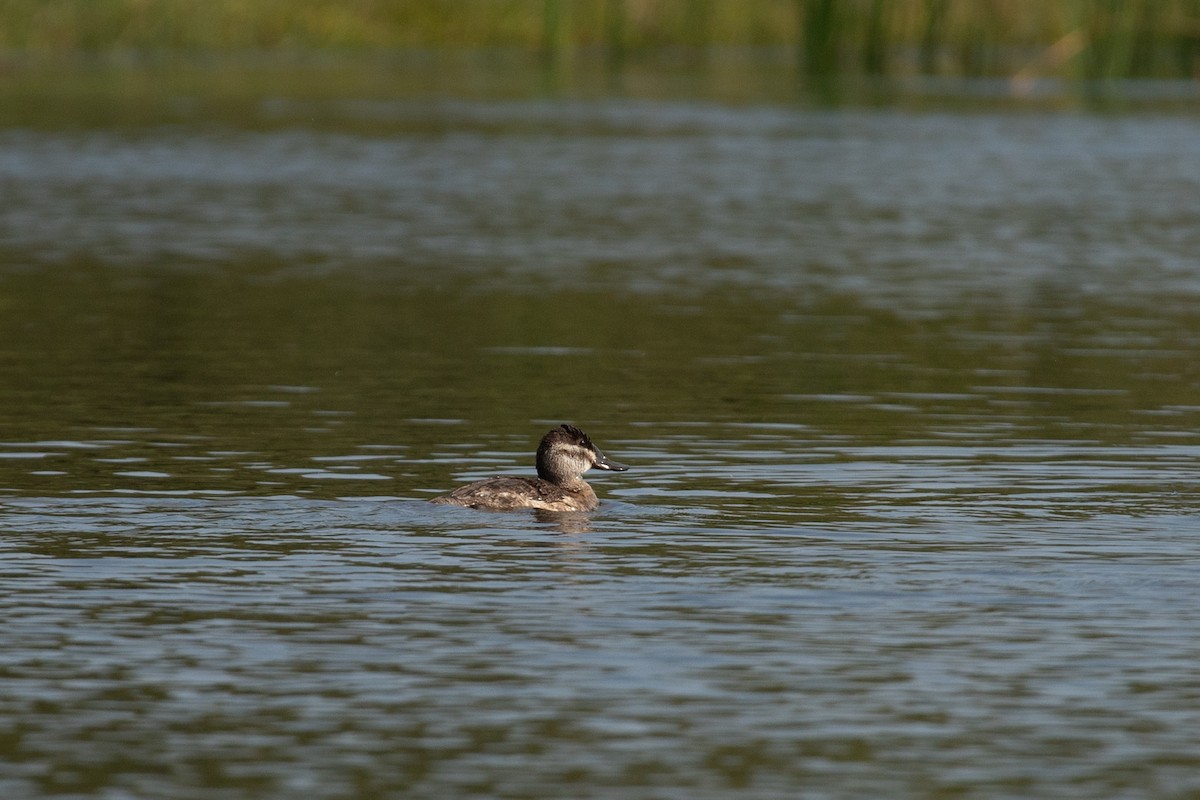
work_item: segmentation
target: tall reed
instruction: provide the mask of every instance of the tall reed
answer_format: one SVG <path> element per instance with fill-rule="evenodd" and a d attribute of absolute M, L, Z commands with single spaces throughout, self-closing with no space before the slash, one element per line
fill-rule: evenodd
<path fill-rule="evenodd" d="M 791 49 L 804 71 L 817 75 L 843 72 L 1002 75 L 1021 72 L 1105 79 L 1135 76 L 1194 77 L 1200 70 L 1200 0 L 819 0 L 387 0 L 205 0 L 0 0 L 0 51 L 52 53 L 119 50 L 424 49 L 510 48 L 539 53 L 552 63 L 561 63 L 595 45 L 615 64 L 663 48 L 682 48 L 701 57 L 721 47 Z"/>
<path fill-rule="evenodd" d="M 840 40 L 839 29 L 840 13 L 838 0 L 798 0 L 801 7 L 802 52 L 802 62 L 806 72 L 813 75 L 828 75 L 837 71 Z"/>

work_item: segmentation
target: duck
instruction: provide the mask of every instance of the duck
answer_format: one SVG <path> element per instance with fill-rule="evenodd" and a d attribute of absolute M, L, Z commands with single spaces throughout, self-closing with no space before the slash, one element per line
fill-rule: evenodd
<path fill-rule="evenodd" d="M 537 477 L 499 476 L 464 485 L 447 494 L 430 499 L 432 503 L 491 510 L 537 509 L 554 512 L 585 512 L 595 510 L 601 504 L 592 487 L 582 479 L 583 473 L 592 468 L 618 472 L 627 471 L 629 467 L 608 458 L 581 429 L 569 424 L 562 424 L 548 432 L 541 440 L 536 453 Z"/>

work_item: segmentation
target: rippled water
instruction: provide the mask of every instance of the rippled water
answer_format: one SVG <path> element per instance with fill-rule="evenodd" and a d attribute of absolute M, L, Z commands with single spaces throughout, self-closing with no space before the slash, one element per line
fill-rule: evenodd
<path fill-rule="evenodd" d="M 1193 797 L 1200 788 L 1200 598 L 1196 466 L 1200 450 L 1199 140 L 1193 116 L 733 107 L 699 102 L 410 100 L 342 103 L 324 111 L 320 128 L 296 120 L 266 124 L 0 130 L 0 754 L 3 797 L 1107 797 Z M 538 436 L 559 421 L 576 421 L 631 471 L 594 478 L 603 507 L 592 515 L 488 514 L 422 502 L 456 484 L 493 474 L 528 474 Z"/>

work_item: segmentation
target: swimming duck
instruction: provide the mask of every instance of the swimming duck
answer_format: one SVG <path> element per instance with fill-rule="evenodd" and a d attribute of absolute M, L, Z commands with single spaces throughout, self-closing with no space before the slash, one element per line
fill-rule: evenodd
<path fill-rule="evenodd" d="M 628 467 L 607 458 L 578 427 L 562 424 L 548 432 L 542 439 L 536 453 L 537 477 L 498 476 L 459 487 L 448 494 L 433 498 L 430 502 L 489 510 L 540 509 L 551 511 L 591 511 L 598 507 L 599 501 L 594 491 L 582 478 L 582 474 L 592 467 L 613 471 L 626 471 Z"/>

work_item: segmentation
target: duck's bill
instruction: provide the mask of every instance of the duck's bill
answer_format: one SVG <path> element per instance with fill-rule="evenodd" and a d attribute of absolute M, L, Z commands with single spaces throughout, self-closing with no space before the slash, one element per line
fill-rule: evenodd
<path fill-rule="evenodd" d="M 594 466 L 599 469 L 614 471 L 626 471 L 630 468 L 628 466 L 612 460 L 607 457 L 602 453 L 597 450 L 597 458 Z"/>

